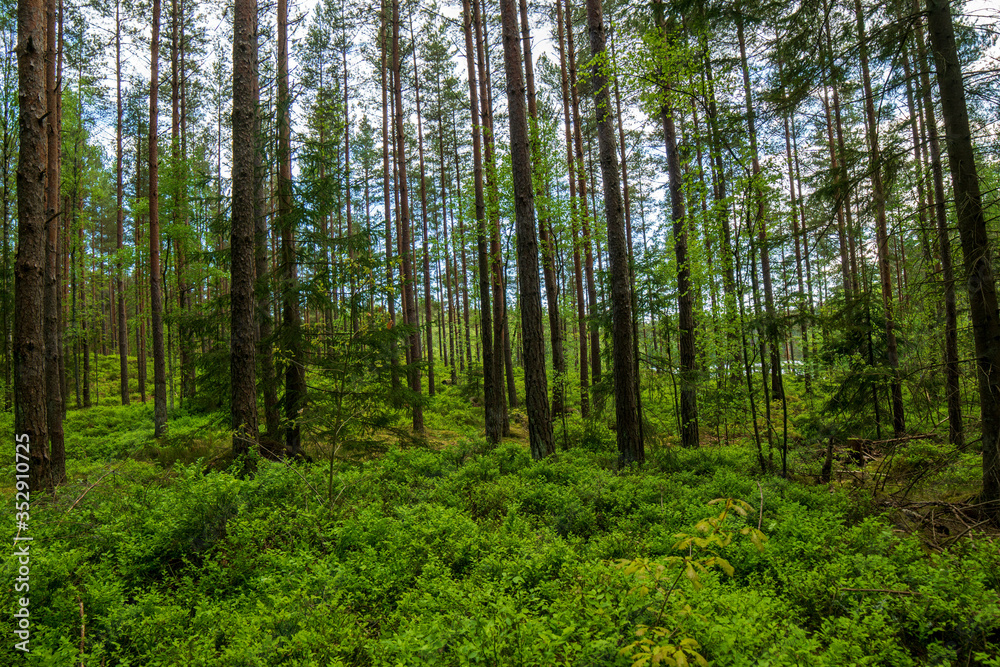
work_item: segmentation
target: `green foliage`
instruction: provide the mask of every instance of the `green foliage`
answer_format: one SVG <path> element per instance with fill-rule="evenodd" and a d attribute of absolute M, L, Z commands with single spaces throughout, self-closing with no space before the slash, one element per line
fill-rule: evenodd
<path fill-rule="evenodd" d="M 714 499 L 709 505 L 725 502 L 722 512 L 718 516 L 705 519 L 696 524 L 695 529 L 704 536 L 679 533 L 674 549 L 688 552 L 688 556 L 670 556 L 657 563 L 644 558 L 619 561 L 618 566 L 639 583 L 632 590 L 654 604 L 646 609 L 656 615 L 651 625 L 639 624 L 635 631 L 636 640 L 621 649 L 621 654 L 632 659 L 632 667 L 661 664 L 679 667 L 689 665 L 689 660 L 706 667 L 708 663 L 698 650 L 702 646 L 692 638 L 678 635 L 684 620 L 696 614 L 678 584 L 684 576 L 697 591 L 703 587 L 701 576 L 716 567 L 731 577 L 735 572 L 731 564 L 717 553 L 730 544 L 736 533 L 725 526 L 731 511 L 745 517 L 751 507 L 747 502 L 731 499 Z M 763 550 L 763 542 L 767 539 L 759 529 L 747 526 L 739 529 L 739 534 L 748 536 L 759 550 Z M 660 624 L 673 617 L 677 619 L 672 629 Z M 665 616 L 672 594 L 676 591 L 670 613 Z M 693 555 L 696 546 L 699 554 L 698 558 Z M 662 602 L 656 605 L 656 598 L 662 598 Z"/>
<path fill-rule="evenodd" d="M 515 440 L 488 447 L 475 426 L 444 449 L 390 447 L 380 458 L 338 458 L 310 466 L 262 462 L 255 478 L 241 480 L 179 455 L 183 449 L 217 451 L 225 434 L 211 417 L 178 414 L 165 441 L 150 447 L 149 405 L 71 411 L 67 424 L 70 481 L 56 498 L 33 502 L 32 616 L 35 630 L 28 664 L 187 665 L 567 665 L 702 664 L 698 656 L 714 665 L 985 664 L 1000 647 L 1000 558 L 991 544 L 964 540 L 930 557 L 915 538 L 899 538 L 879 517 L 867 516 L 848 495 L 776 478 L 750 478 L 756 452 L 742 444 L 698 449 L 656 448 L 643 469 L 615 470 L 612 434 L 599 424 L 570 420 L 572 448 L 538 462 Z M 457 387 L 448 387 L 427 410 L 433 419 L 463 403 Z M 12 453 L 0 461 L 6 479 L 13 479 Z M 86 625 L 83 652 L 79 648 L 81 603 Z M 764 498 L 755 508 L 731 497 Z M 1 575 L 12 580 L 15 563 L 6 561 Z M 584 437 L 594 437 L 601 446 L 581 447 Z M 145 461 L 122 458 L 138 449 Z M 326 492 L 332 470 L 333 504 Z M 0 632 L 12 631 L 5 617 Z"/>

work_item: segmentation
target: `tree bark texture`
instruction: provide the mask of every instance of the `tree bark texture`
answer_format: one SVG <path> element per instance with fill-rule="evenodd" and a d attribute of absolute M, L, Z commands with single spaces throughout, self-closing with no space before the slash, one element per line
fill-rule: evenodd
<path fill-rule="evenodd" d="M 614 382 L 617 430 L 616 434 L 620 465 L 644 462 L 644 447 L 640 435 L 635 378 L 632 320 L 631 278 L 615 133 L 615 123 L 612 115 L 608 72 L 610 68 L 606 50 L 606 39 L 601 0 L 587 0 L 587 20 L 594 66 L 591 79 L 594 91 L 600 164 L 603 182 L 611 276 L 612 298 L 612 323 Z"/>
<path fill-rule="evenodd" d="M 254 117 L 255 111 L 253 100 L 257 43 L 256 34 L 257 0 L 236 0 L 234 18 L 233 83 L 233 163 L 231 253 L 231 361 L 233 450 L 235 455 L 249 455 L 258 440 L 258 417 L 257 413 L 254 275 L 255 195 L 254 175 L 255 157 Z"/>
<path fill-rule="evenodd" d="M 932 48 L 935 58 L 945 132 L 945 138 L 952 177 L 974 336 L 982 421 L 983 487 L 981 501 L 993 503 L 989 508 L 995 521 L 1000 517 L 1000 320 L 990 244 L 984 215 L 966 102 L 961 66 L 958 55 L 949 0 L 927 0 L 928 22 Z"/>
<path fill-rule="evenodd" d="M 529 442 L 533 458 L 537 460 L 554 453 L 555 447 L 548 397 L 545 363 L 543 321 L 538 261 L 538 246 L 535 225 L 534 197 L 524 85 L 522 74 L 515 0 L 500 0 L 509 119 L 517 244 L 521 320 L 524 357 L 525 396 L 528 419 Z"/>

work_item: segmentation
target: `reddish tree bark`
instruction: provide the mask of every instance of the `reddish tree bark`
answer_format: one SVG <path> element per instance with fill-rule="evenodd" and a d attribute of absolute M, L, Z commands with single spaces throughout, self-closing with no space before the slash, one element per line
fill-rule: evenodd
<path fill-rule="evenodd" d="M 605 36 L 601 0 L 587 0 L 587 20 L 594 64 L 592 76 L 599 146 L 599 157 L 603 183 L 607 224 L 612 293 L 612 323 L 615 401 L 617 430 L 616 434 L 620 466 L 644 462 L 644 448 L 640 433 L 636 393 L 631 304 L 631 278 L 624 219 L 624 209 L 620 185 L 614 122 L 612 118 Z"/>
<path fill-rule="evenodd" d="M 545 364 L 543 322 L 538 267 L 538 247 L 535 226 L 534 197 L 524 85 L 521 68 L 521 54 L 518 42 L 517 16 L 513 0 L 501 0 L 502 34 L 506 75 L 517 242 L 518 272 L 524 365 L 525 390 L 530 448 L 534 459 L 538 460 L 555 452 L 553 432 L 548 402 L 547 378 Z"/>
<path fill-rule="evenodd" d="M 17 10 L 20 142 L 16 179 L 18 215 L 18 248 L 14 271 L 15 305 L 13 354 L 14 368 L 15 444 L 27 446 L 29 458 L 29 491 L 40 492 L 52 489 L 46 414 L 46 393 L 43 324 L 46 238 L 45 209 L 45 175 L 47 159 L 45 66 L 45 2 L 41 0 L 20 0 Z"/>
<path fill-rule="evenodd" d="M 160 260 L 160 237 L 158 171 L 158 138 L 157 134 L 158 118 L 159 50 L 161 0 L 153 0 L 149 105 L 149 149 L 148 153 L 149 175 L 148 201 L 150 236 L 149 276 L 150 285 L 151 321 L 154 370 L 154 437 L 164 435 L 167 420 L 166 373 L 164 353 L 162 275 Z"/>

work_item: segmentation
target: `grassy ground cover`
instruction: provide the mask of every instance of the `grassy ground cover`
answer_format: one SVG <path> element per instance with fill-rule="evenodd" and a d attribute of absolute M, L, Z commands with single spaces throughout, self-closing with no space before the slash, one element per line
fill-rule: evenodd
<path fill-rule="evenodd" d="M 66 422 L 69 481 L 53 499 L 34 499 L 31 517 L 32 552 L 30 605 L 33 628 L 29 665 L 547 665 L 713 664 L 718 665 L 998 665 L 1000 648 L 1000 552 L 990 539 L 961 539 L 943 550 L 930 550 L 917 534 L 904 534 L 877 511 L 867 492 L 756 474 L 756 452 L 746 443 L 689 450 L 654 446 L 643 469 L 616 470 L 613 433 L 573 421 L 565 439 L 573 447 L 535 464 L 519 436 L 490 449 L 461 418 L 459 388 L 448 388 L 430 415 L 431 436 L 423 447 L 388 444 L 375 456 L 355 452 L 311 465 L 262 461 L 257 476 L 242 480 L 206 464 L 229 442 L 222 415 L 174 416 L 168 437 L 154 444 L 149 404 L 71 411 Z M 4 609 L 14 608 L 17 563 L 4 559 Z M 13 618 L 4 613 L 2 663 L 13 664 Z M 13 480 L 13 459 L 5 455 L 1 479 Z M 16 533 L 12 513 L 5 513 L 5 534 Z M 728 511 L 720 498 L 745 502 Z M 7 485 L 3 501 L 13 503 L 13 488 Z"/>

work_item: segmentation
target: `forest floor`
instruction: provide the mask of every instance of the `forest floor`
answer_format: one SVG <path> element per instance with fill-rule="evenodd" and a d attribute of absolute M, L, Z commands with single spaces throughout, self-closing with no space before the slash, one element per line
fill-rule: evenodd
<path fill-rule="evenodd" d="M 241 478 L 205 465 L 228 447 L 227 413 L 172 413 L 167 437 L 152 439 L 152 402 L 120 407 L 110 395 L 88 410 L 69 410 L 65 424 L 68 480 L 52 498 L 33 498 L 31 509 L 30 655 L 14 651 L 14 618 L 4 613 L 0 664 L 165 666 L 170 665 L 632 665 L 661 664 L 775 665 L 1000 665 L 1000 536 L 978 524 L 970 499 L 979 472 L 976 455 L 955 455 L 934 438 L 915 439 L 885 453 L 857 452 L 865 443 L 838 446 L 831 484 L 816 483 L 825 447 L 793 442 L 789 455 L 790 478 L 760 473 L 753 441 L 739 438 L 691 450 L 669 445 L 670 437 L 651 438 L 644 467 L 619 470 L 609 417 L 584 421 L 574 415 L 556 429 L 558 454 L 538 463 L 530 459 L 522 417 L 514 416 L 512 436 L 493 448 L 481 438 L 477 413 L 456 387 L 445 387 L 426 409 L 430 433 L 424 442 L 375 434 L 356 447 L 345 443 L 332 463 L 321 439 L 308 443 L 314 464 L 261 461 L 256 476 Z M 0 496 L 12 507 L 15 469 L 12 450 L 0 455 Z M 4 559 L 4 609 L 14 609 L 17 559 Z M 16 534 L 13 510 L 4 514 L 6 535 Z M 10 433 L 9 413 L 0 426 Z"/>

